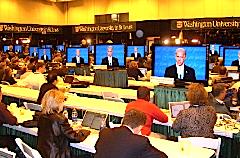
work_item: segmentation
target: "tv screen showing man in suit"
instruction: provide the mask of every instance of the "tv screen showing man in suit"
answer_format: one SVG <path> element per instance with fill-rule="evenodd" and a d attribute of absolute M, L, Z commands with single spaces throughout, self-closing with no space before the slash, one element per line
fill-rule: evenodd
<path fill-rule="evenodd" d="M 103 45 L 96 45 L 95 57 L 96 65 L 106 65 L 112 67 L 125 66 L 124 46 L 123 44 L 119 44 L 107 45 L 101 44 Z"/>
<path fill-rule="evenodd" d="M 130 57 L 134 57 L 135 60 L 138 60 L 138 58 L 143 57 L 144 57 L 145 50 L 145 46 L 128 46 L 127 49 L 127 56 Z"/>
<path fill-rule="evenodd" d="M 51 61 L 51 49 L 49 48 L 39 48 L 38 51 L 39 55 L 39 59 L 44 60 L 46 62 Z"/>
<path fill-rule="evenodd" d="M 182 79 L 188 81 L 194 81 L 196 80 L 195 71 L 194 69 L 184 64 L 184 62 L 186 59 L 186 50 L 182 48 L 178 48 L 177 50 L 176 48 L 175 60 L 176 58 L 176 64 L 174 64 L 166 68 L 165 71 L 164 77 L 170 77 L 176 79 Z"/>
<path fill-rule="evenodd" d="M 15 52 L 21 53 L 22 51 L 22 45 L 15 45 L 14 48 Z"/>
<path fill-rule="evenodd" d="M 67 62 L 70 63 L 76 63 L 78 65 L 84 64 L 88 64 L 88 48 L 83 48 L 77 47 L 79 48 L 75 47 L 73 48 L 72 46 L 71 48 L 67 48 Z"/>
<path fill-rule="evenodd" d="M 38 57 L 38 47 L 30 47 L 30 51 L 28 52 L 30 52 L 30 56 L 34 57 Z"/>
<path fill-rule="evenodd" d="M 153 70 L 153 74 L 154 76 L 165 77 L 170 77 L 176 79 L 180 79 L 186 81 L 194 82 L 195 80 L 206 81 L 208 77 L 206 68 L 207 64 L 207 48 L 203 46 L 196 46 L 192 47 L 188 46 L 181 47 L 173 46 L 156 46 L 154 47 Z"/>
<path fill-rule="evenodd" d="M 224 48 L 223 59 L 224 66 L 239 66 L 240 64 L 239 65 L 240 55 L 240 48 Z"/>

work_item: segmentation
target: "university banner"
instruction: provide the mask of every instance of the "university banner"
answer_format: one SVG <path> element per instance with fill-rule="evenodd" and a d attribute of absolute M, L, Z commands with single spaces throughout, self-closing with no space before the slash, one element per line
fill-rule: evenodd
<path fill-rule="evenodd" d="M 0 24 L 0 34 L 1 32 L 6 33 L 40 33 L 44 34 L 51 33 L 61 33 L 62 31 L 62 30 L 61 26 L 56 26 L 44 25 L 40 25 L 24 24 Z"/>
<path fill-rule="evenodd" d="M 131 32 L 136 31 L 136 23 L 134 22 L 126 22 L 122 23 L 118 23 L 100 24 L 82 24 L 73 27 L 73 33 L 103 33 L 120 32 Z"/>
<path fill-rule="evenodd" d="M 175 20 L 171 20 L 171 30 L 193 30 L 210 29 L 240 29 L 240 18 L 204 18 L 202 19 L 187 19 Z"/>

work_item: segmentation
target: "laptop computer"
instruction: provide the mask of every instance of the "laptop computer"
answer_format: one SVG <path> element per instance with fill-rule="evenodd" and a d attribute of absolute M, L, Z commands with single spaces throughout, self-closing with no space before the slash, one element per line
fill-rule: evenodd
<path fill-rule="evenodd" d="M 103 113 L 101 113 L 90 111 L 86 111 L 84 115 L 83 120 L 81 125 L 84 127 L 88 127 L 92 129 L 100 130 L 102 124 L 106 124 L 106 122 L 108 115 Z"/>
<path fill-rule="evenodd" d="M 169 102 L 168 105 L 169 103 L 169 107 L 170 113 L 172 118 L 176 118 L 178 114 L 181 110 L 188 109 L 190 105 L 190 102 L 188 101 L 184 101 L 180 102 Z"/>

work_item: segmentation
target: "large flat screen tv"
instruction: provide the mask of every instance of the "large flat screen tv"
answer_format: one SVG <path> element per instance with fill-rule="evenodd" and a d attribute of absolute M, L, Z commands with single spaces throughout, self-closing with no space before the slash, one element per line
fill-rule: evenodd
<path fill-rule="evenodd" d="M 84 64 L 88 64 L 88 48 L 72 47 L 68 47 L 67 50 L 67 62 L 69 63 L 73 62 L 73 63 L 75 62 L 76 54 L 79 49 L 80 52 L 80 58 L 81 56 L 84 60 Z"/>
<path fill-rule="evenodd" d="M 184 80 L 192 82 L 200 82 L 206 84 L 207 84 L 208 78 L 208 50 L 207 46 L 154 46 L 153 59 L 153 74 L 154 76 L 165 77 L 169 77 L 177 79 Z M 177 73 L 176 62 L 177 59 L 179 60 L 179 56 L 177 57 L 176 54 L 176 50 L 178 49 L 187 51 L 186 52 L 186 57 L 184 63 L 187 67 L 183 66 L 185 67 L 182 69 L 177 69 L 182 73 Z M 195 80 L 193 76 L 195 76 Z M 180 75 L 182 74 L 183 76 Z"/>
<path fill-rule="evenodd" d="M 58 51 L 62 51 L 63 53 L 64 49 L 64 45 L 58 45 L 56 46 L 57 50 Z"/>
<path fill-rule="evenodd" d="M 45 52 L 48 57 L 48 61 L 50 61 L 52 57 L 51 54 L 51 48 L 38 48 L 38 56 L 40 60 L 43 60 L 43 58 L 42 58 L 44 54 Z"/>
<path fill-rule="evenodd" d="M 127 46 L 127 56 L 130 57 L 134 57 L 134 53 L 135 51 L 140 54 L 140 57 L 144 57 L 145 51 L 145 46 Z"/>
<path fill-rule="evenodd" d="M 20 53 L 22 52 L 22 45 L 14 45 L 14 51 Z"/>
<path fill-rule="evenodd" d="M 238 52 L 240 52 L 240 48 L 239 47 L 231 48 L 227 47 L 225 48 L 224 46 L 223 57 L 223 62 L 224 66 L 238 66 L 240 65 L 236 63 L 240 63 L 238 61 Z"/>
<path fill-rule="evenodd" d="M 30 56 L 34 56 L 33 55 L 34 52 L 38 53 L 38 48 L 40 48 L 36 46 L 32 46 L 29 48 L 29 52 Z"/>
<path fill-rule="evenodd" d="M 120 67 L 124 67 L 126 62 L 125 61 L 125 45 L 123 44 L 98 44 L 100 45 L 95 45 L 95 64 L 98 65 L 107 65 L 106 62 L 108 59 L 108 49 L 111 48 L 112 48 L 112 58 L 113 56 L 115 61 L 117 60 Z M 117 62 L 113 63 L 114 64 Z"/>

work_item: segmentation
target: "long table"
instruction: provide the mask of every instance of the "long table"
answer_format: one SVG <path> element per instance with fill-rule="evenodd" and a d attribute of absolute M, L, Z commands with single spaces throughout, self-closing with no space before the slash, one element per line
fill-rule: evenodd
<path fill-rule="evenodd" d="M 157 85 L 158 84 L 147 81 L 142 81 L 128 80 L 128 87 L 135 86 L 145 86 L 151 89 L 154 89 L 155 85 L 156 87 Z M 91 83 L 93 83 L 94 79 L 94 77 L 92 76 L 76 76 L 77 79 L 81 81 L 85 81 Z"/>
<path fill-rule="evenodd" d="M 129 89 L 115 88 L 99 86 L 91 85 L 89 87 L 85 88 L 70 88 L 70 91 L 68 92 L 77 93 L 91 95 L 102 96 L 102 92 L 111 92 L 117 94 L 119 98 L 123 98 L 130 99 L 134 100 L 137 99 L 137 90 Z M 150 95 L 151 100 L 153 100 L 154 93 L 151 90 Z"/>
<path fill-rule="evenodd" d="M 202 148 L 191 145 L 191 144 L 184 148 L 184 146 L 182 143 L 165 140 L 160 139 L 158 138 L 148 137 L 150 141 L 150 142 L 153 146 L 167 154 L 169 158 L 177 158 L 175 157 L 182 158 L 186 158 L 184 157 L 193 158 L 210 158 L 214 153 L 214 151 L 210 149 Z M 83 142 L 79 143 L 70 143 L 70 146 L 78 149 L 86 151 L 91 153 L 95 153 L 96 152 L 95 147 L 96 142 L 99 136 L 99 132 L 95 130 L 91 130 L 91 133 Z M 35 136 L 37 136 L 37 128 L 27 128 L 20 126 L 13 126 L 5 124 L 3 126 L 8 128 Z"/>
<path fill-rule="evenodd" d="M 68 97 L 69 96 L 67 101 L 65 102 L 65 106 L 70 108 L 74 108 L 86 110 L 90 110 L 102 112 L 107 113 L 111 115 L 119 117 L 123 117 L 124 115 L 125 109 L 127 104 L 125 103 L 114 102 L 100 99 L 90 98 L 80 97 L 72 95 L 67 93 Z M 31 101 L 36 102 L 38 95 L 39 91 L 33 90 L 26 88 L 14 87 L 10 86 L 2 85 L 2 89 L 3 95 L 13 97 Z M 233 134 L 232 130 L 227 130 L 224 128 L 220 128 L 222 129 L 217 129 L 216 134 L 220 136 L 223 136 L 224 140 L 228 140 L 221 149 L 221 151 L 223 151 L 222 149 L 227 150 L 223 153 L 225 154 L 231 153 L 229 154 L 231 154 L 233 149 L 231 149 L 233 145 L 232 141 L 240 141 L 240 135 L 238 134 Z M 173 133 L 175 135 L 171 128 L 172 127 L 165 124 L 161 124 L 160 122 L 154 120 L 153 131 L 162 133 L 163 134 L 170 135 L 170 137 Z M 228 157 L 232 157 L 230 156 L 225 156 Z M 170 119 L 169 122 L 171 121 Z"/>

